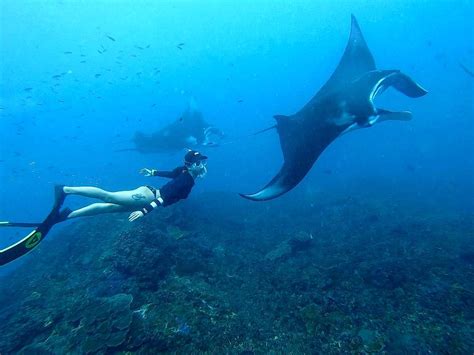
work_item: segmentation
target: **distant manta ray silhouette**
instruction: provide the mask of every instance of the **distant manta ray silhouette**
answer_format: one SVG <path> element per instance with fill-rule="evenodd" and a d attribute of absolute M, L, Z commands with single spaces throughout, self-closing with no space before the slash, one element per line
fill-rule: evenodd
<path fill-rule="evenodd" d="M 393 87 L 407 96 L 414 98 L 424 96 L 428 92 L 409 77 L 398 70 L 377 70 L 372 56 L 364 39 L 356 19 L 352 14 L 351 31 L 345 51 L 336 69 L 329 79 L 317 93 L 299 112 L 291 116 L 275 115 L 276 126 L 284 159 L 283 166 L 277 175 L 261 190 L 252 194 L 239 194 L 245 198 L 256 201 L 263 201 L 273 199 L 282 195 L 296 186 L 305 176 L 318 158 L 330 143 L 343 134 L 356 129 L 369 127 L 378 122 L 389 120 L 410 120 L 412 115 L 409 111 L 393 112 L 375 107 L 373 101 L 375 97 L 389 87 Z"/>

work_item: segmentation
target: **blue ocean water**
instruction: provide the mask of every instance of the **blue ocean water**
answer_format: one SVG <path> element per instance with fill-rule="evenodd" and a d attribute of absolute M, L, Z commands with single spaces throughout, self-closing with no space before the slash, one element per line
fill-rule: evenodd
<path fill-rule="evenodd" d="M 28 220 L 42 217 L 51 202 L 51 185 L 55 183 L 100 185 L 114 190 L 143 185 L 143 178 L 136 172 L 142 167 L 171 168 L 181 160 L 180 154 L 153 156 L 113 152 L 131 146 L 130 140 L 136 130 L 156 130 L 180 116 L 191 96 L 195 97 L 206 119 L 220 127 L 231 137 L 240 137 L 273 124 L 273 114 L 292 114 L 305 104 L 325 81 L 339 60 L 348 37 L 351 12 L 356 15 L 378 67 L 402 69 L 429 90 L 429 95 L 419 100 L 406 99 L 395 92 L 386 94 L 389 107 L 413 110 L 414 118 L 410 123 L 391 122 L 344 137 L 330 147 L 304 182 L 304 186 L 317 186 L 324 179 L 317 172 L 325 169 L 338 170 L 331 178 L 343 180 L 380 174 L 391 179 L 412 179 L 405 166 L 417 167 L 417 180 L 436 186 L 452 183 L 472 193 L 472 142 L 473 128 L 472 79 L 458 66 L 459 61 L 472 68 L 472 2 L 466 1 L 412 2 L 319 1 L 200 2 L 84 2 L 56 1 L 19 3 L 5 0 L 1 7 L 2 88 L 1 93 L 1 215 L 11 219 L 18 218 Z M 238 191 L 251 191 L 263 185 L 279 168 L 281 155 L 276 134 L 269 133 L 210 151 L 210 177 L 199 189 Z M 32 208 L 23 208 L 25 200 L 34 201 Z M 185 43 L 182 50 L 177 48 L 178 43 Z"/>
<path fill-rule="evenodd" d="M 387 196 L 411 196 L 414 203 L 428 201 L 453 213 L 472 213 L 474 197 L 474 98 L 472 72 L 474 68 L 474 3 L 470 1 L 361 1 L 104 1 L 10 1 L 0 3 L 0 220 L 41 221 L 52 206 L 54 184 L 99 186 L 109 190 L 131 189 L 151 182 L 138 173 L 141 168 L 171 169 L 181 164 L 184 152 L 169 154 L 143 154 L 133 151 L 117 152 L 133 146 L 132 139 L 136 131 L 153 132 L 176 120 L 193 97 L 207 121 L 226 131 L 226 143 L 219 147 L 202 149 L 209 157 L 207 177 L 198 183 L 190 198 L 206 206 L 198 197 L 218 191 L 233 194 L 258 191 L 278 172 L 283 158 L 275 130 L 254 137 L 250 134 L 274 125 L 273 114 L 293 114 L 307 103 L 332 73 L 342 54 L 349 35 L 351 13 L 356 16 L 379 69 L 401 69 L 428 90 L 428 95 L 418 99 L 407 98 L 391 89 L 375 102 L 385 108 L 410 110 L 414 116 L 411 122 L 387 122 L 343 136 L 329 146 L 303 181 L 283 198 L 286 205 L 299 204 L 302 196 L 314 196 L 314 200 L 301 201 L 310 209 L 318 206 L 318 195 L 329 191 L 376 191 Z M 2 229 L 0 248 L 10 244 L 23 235 L 23 231 Z M 84 200 L 74 199 L 71 206 L 83 206 Z M 472 71 L 470 75 L 460 64 Z"/>

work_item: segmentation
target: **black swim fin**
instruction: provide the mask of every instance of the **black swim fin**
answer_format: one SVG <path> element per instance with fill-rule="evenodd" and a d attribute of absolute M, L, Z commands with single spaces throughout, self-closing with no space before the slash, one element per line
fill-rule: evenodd
<path fill-rule="evenodd" d="M 66 193 L 64 191 L 64 186 L 66 185 L 55 185 L 54 187 L 54 191 L 55 197 L 54 202 L 53 209 L 57 207 L 57 208 L 61 207 L 66 197 Z"/>
<path fill-rule="evenodd" d="M 0 227 L 36 227 L 40 225 L 42 223 L 40 222 L 34 223 L 16 222 L 4 221 L 0 221 Z"/>
<path fill-rule="evenodd" d="M 68 219 L 68 217 L 71 213 L 72 211 L 71 209 L 66 207 L 58 213 L 56 219 L 54 220 L 54 224 L 56 224 L 64 221 Z"/>
<path fill-rule="evenodd" d="M 9 246 L 4 249 L 0 250 L 0 266 L 4 265 L 26 254 L 39 245 L 39 243 L 43 240 L 54 225 L 67 219 L 67 218 L 72 211 L 68 208 L 60 210 L 66 196 L 62 185 L 57 185 L 55 188 L 55 199 L 53 207 L 49 214 L 43 222 L 39 223 L 26 223 L 4 222 L 0 222 L 0 226 L 23 227 L 36 227 L 36 228 L 19 241 Z"/>

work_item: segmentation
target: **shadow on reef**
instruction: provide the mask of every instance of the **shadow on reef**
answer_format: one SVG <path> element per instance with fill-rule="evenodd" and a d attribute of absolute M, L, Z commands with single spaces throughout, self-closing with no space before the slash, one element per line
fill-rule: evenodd
<path fill-rule="evenodd" d="M 473 215 L 466 211 L 449 214 L 441 208 L 422 206 L 416 200 L 368 195 L 331 191 L 319 194 L 317 208 L 307 195 L 297 196 L 297 204 L 286 198 L 265 204 L 255 204 L 227 194 L 213 193 L 200 196 L 207 204 L 193 200 L 159 211 L 134 224 L 127 223 L 126 215 L 113 215 L 73 222 L 54 231 L 58 236 L 46 241 L 15 270 L 0 281 L 0 354 L 59 353 L 192 353 L 200 352 L 249 354 L 269 352 L 315 353 L 470 353 L 474 347 L 474 314 Z"/>

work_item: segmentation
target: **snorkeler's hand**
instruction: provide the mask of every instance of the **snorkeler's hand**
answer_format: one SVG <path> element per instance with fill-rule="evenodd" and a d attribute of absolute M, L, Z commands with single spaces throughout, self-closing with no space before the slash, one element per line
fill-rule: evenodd
<path fill-rule="evenodd" d="M 129 216 L 129 222 L 132 222 L 144 216 L 144 213 L 141 211 L 136 211 L 132 212 Z"/>
<path fill-rule="evenodd" d="M 144 169 L 141 169 L 139 173 L 147 177 L 152 176 L 153 176 L 154 170 L 152 169 L 142 168 Z"/>

